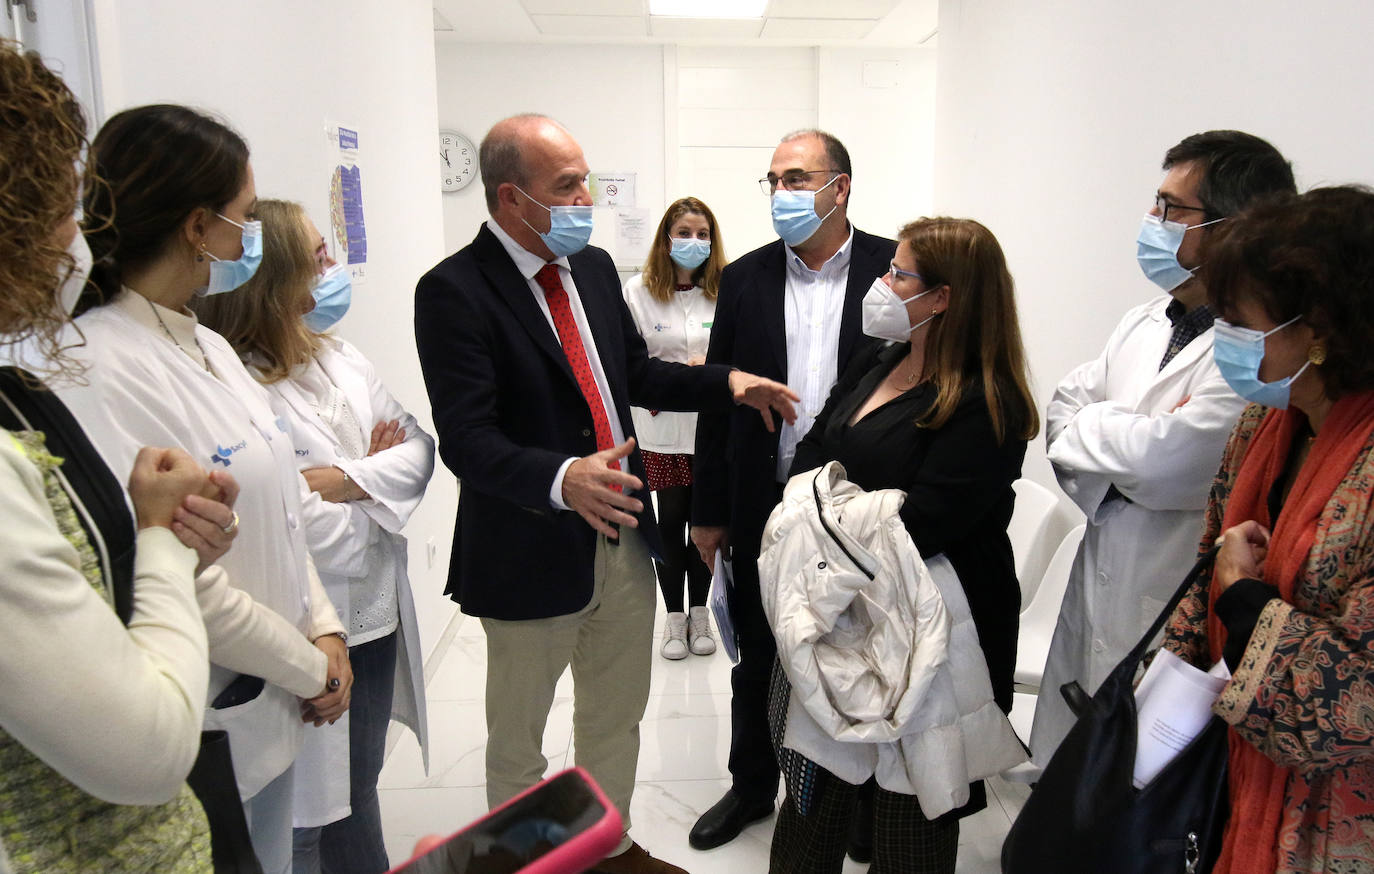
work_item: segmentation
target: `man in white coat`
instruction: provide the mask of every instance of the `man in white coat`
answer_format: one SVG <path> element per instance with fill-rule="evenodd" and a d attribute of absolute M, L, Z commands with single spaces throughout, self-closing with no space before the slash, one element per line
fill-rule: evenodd
<path fill-rule="evenodd" d="M 1229 434 L 1246 403 L 1226 385 L 1212 358 L 1213 314 L 1208 308 L 1206 289 L 1193 272 L 1202 264 L 1211 229 L 1263 197 L 1296 192 L 1291 166 L 1269 142 L 1239 131 L 1218 130 L 1191 135 L 1167 151 L 1163 164 L 1166 173 L 1140 229 L 1137 258 L 1146 276 L 1167 292 L 1127 312 L 1099 357 L 1074 369 L 1057 387 L 1045 417 L 1048 454 L 1060 486 L 1087 516 L 1086 532 L 1074 565 L 1046 664 L 1031 737 L 1032 759 L 1043 768 L 1075 720 L 1058 689 L 1074 679 L 1091 695 L 1150 625 L 1195 560 L 1207 498 Z"/>

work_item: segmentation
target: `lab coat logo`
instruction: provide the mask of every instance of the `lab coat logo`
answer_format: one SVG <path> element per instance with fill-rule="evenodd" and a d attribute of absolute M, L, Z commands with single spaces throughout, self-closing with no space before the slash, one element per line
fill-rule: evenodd
<path fill-rule="evenodd" d="M 228 448 L 217 444 L 217 448 L 216 453 L 211 456 L 211 462 L 221 464 L 227 467 L 231 464 L 229 457 L 236 452 L 246 448 L 247 441 L 245 440 Z"/>
<path fill-rule="evenodd" d="M 660 322 L 653 325 L 653 330 L 656 332 L 661 332 L 669 330 L 673 327 L 669 324 L 664 324 Z"/>

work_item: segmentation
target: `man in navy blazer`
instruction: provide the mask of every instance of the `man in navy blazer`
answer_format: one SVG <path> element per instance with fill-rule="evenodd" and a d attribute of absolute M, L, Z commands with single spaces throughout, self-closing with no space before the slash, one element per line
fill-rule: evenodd
<path fill-rule="evenodd" d="M 571 663 L 575 684 L 574 739 L 578 762 L 589 770 L 616 804 L 628 829 L 619 849 L 596 869 L 607 872 L 682 872 L 677 867 L 651 857 L 628 837 L 629 809 L 638 751 L 638 726 L 647 700 L 656 591 L 650 553 L 661 553 L 661 541 L 644 484 L 643 464 L 635 447 L 630 405 L 669 410 L 728 410 L 740 402 L 760 409 L 771 427 L 775 410 L 791 422 L 795 417 L 786 385 L 723 366 L 690 367 L 651 359 L 624 302 L 614 264 L 605 251 L 585 246 L 591 227 L 591 200 L 585 183 L 588 167 L 579 145 L 561 125 L 543 116 L 522 115 L 497 123 L 481 143 L 479 161 L 490 217 L 470 245 L 436 265 L 416 285 L 415 316 L 417 345 L 444 462 L 462 482 L 446 592 L 469 614 L 480 617 L 487 639 L 487 796 L 494 807 L 540 780 L 547 765 L 541 744 L 556 682 Z"/>
<path fill-rule="evenodd" d="M 824 131 L 806 130 L 787 135 L 775 150 L 764 184 L 770 192 L 774 227 L 782 238 L 738 258 L 723 273 L 706 363 L 724 364 L 785 381 L 802 395 L 798 421 L 775 431 L 727 409 L 699 416 L 694 459 L 692 537 L 709 567 L 718 548 L 730 550 L 735 580 L 729 603 L 742 658 L 732 671 L 731 790 L 698 820 L 690 834 L 691 846 L 705 850 L 733 840 L 747 823 L 767 816 L 774 806 L 779 774 L 769 735 L 767 694 L 777 648 L 760 601 L 757 562 L 761 537 L 768 516 L 780 499 L 794 451 L 851 356 L 873 340 L 862 335 L 861 302 L 874 279 L 888 271 L 897 243 L 856 230 L 847 219 L 852 174 L 848 152 L 838 139 Z"/>

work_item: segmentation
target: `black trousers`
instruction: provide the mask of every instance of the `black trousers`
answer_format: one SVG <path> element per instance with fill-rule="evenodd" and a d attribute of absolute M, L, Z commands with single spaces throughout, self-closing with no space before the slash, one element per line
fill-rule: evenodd
<path fill-rule="evenodd" d="M 861 786 L 847 783 L 798 753 L 781 746 L 791 688 L 779 663 L 770 683 L 770 715 L 777 759 L 782 765 L 787 791 L 776 822 L 770 855 L 769 874 L 839 874 L 842 869 Z M 916 796 L 894 793 L 876 786 L 873 795 L 873 860 L 868 874 L 953 874 L 956 867 L 959 827 L 958 810 L 932 820 L 925 817 Z"/>
<path fill-rule="evenodd" d="M 706 604 L 712 573 L 702 561 L 689 536 L 689 523 L 691 504 L 691 485 L 662 489 L 655 492 L 658 510 L 657 518 L 664 545 L 664 562 L 655 561 L 657 577 L 668 613 L 685 612 L 683 596 L 683 579 L 685 574 L 687 585 L 687 606 L 698 607 Z"/>

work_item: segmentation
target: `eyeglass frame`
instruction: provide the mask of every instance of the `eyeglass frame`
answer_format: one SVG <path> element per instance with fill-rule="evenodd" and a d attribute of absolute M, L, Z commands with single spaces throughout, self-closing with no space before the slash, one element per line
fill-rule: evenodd
<path fill-rule="evenodd" d="M 925 278 L 919 273 L 903 270 L 896 265 L 894 261 L 889 261 L 889 272 L 896 278 L 905 276 L 906 277 L 913 278 L 925 283 Z"/>
<path fill-rule="evenodd" d="M 1154 201 L 1154 209 L 1159 211 L 1161 221 L 1169 221 L 1168 213 L 1170 209 L 1189 211 L 1198 211 L 1204 213 L 1204 218 L 1212 214 L 1210 208 L 1203 206 L 1192 206 L 1170 202 L 1164 194 L 1157 192 Z"/>
<path fill-rule="evenodd" d="M 789 170 L 780 177 L 774 177 L 771 173 L 767 176 L 758 180 L 761 189 L 764 194 L 770 197 L 780 186 L 785 190 L 799 190 L 786 182 L 788 177 L 804 176 L 809 178 L 810 175 L 821 173 L 832 173 L 831 181 L 839 175 L 843 175 L 843 171 L 831 168 L 826 169 L 793 171 Z"/>

